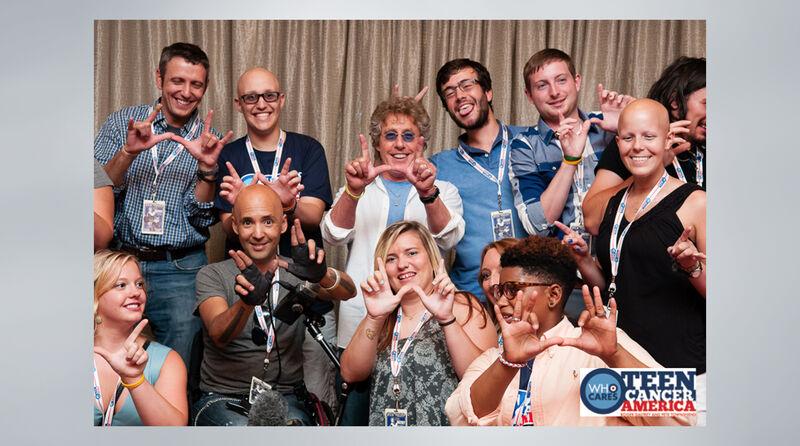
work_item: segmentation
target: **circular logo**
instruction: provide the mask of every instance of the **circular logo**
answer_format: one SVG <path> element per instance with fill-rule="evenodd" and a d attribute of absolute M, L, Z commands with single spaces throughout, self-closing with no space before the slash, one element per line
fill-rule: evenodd
<path fill-rule="evenodd" d="M 597 414 L 609 414 L 617 410 L 622 404 L 624 400 L 623 396 L 625 391 L 624 384 L 620 375 L 610 369 L 605 368 L 601 368 L 592 371 L 587 374 L 581 383 L 580 392 L 581 400 L 585 407 Z"/>

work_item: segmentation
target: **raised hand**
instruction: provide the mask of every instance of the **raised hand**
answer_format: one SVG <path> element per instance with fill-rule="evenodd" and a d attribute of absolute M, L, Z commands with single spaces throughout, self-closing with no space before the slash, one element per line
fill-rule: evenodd
<path fill-rule="evenodd" d="M 558 221 L 554 221 L 554 225 L 564 233 L 564 236 L 562 240 L 562 244 L 566 245 L 570 248 L 570 252 L 577 263 L 580 263 L 588 258 L 590 259 L 588 246 L 583 238 L 580 234 Z"/>
<path fill-rule="evenodd" d="M 541 352 L 554 345 L 559 345 L 564 341 L 560 336 L 547 339 L 539 338 L 537 334 L 539 323 L 530 303 L 536 298 L 536 291 L 530 300 L 520 289 L 516 295 L 513 312 L 508 321 L 504 317 L 498 305 L 494 304 L 494 310 L 501 329 L 503 340 L 504 359 L 513 363 L 523 364 L 534 358 Z"/>
<path fill-rule="evenodd" d="M 598 84 L 596 90 L 601 113 L 603 114 L 603 120 L 596 122 L 601 128 L 607 132 L 616 133 L 618 128 L 618 123 L 620 115 L 625 106 L 636 99 L 632 96 L 617 93 L 617 92 L 604 89 L 603 84 Z"/>
<path fill-rule="evenodd" d="M 588 285 L 583 285 L 582 290 L 585 307 L 578 320 L 578 326 L 582 328 L 579 338 L 564 338 L 562 345 L 574 347 L 605 360 L 615 354 L 617 350 L 617 340 L 616 329 L 618 312 L 615 298 L 610 298 L 608 312 L 603 305 L 599 287 L 593 287 L 594 299 L 590 294 Z"/>
<path fill-rule="evenodd" d="M 456 289 L 449 277 L 445 268 L 444 262 L 440 262 L 439 267 L 432 282 L 433 288 L 430 294 L 425 293 L 419 286 L 414 285 L 414 291 L 417 293 L 425 307 L 438 322 L 442 323 L 450 321 L 453 319 L 454 294 Z"/>
<path fill-rule="evenodd" d="M 405 171 L 406 178 L 417 190 L 419 196 L 424 197 L 431 196 L 434 192 L 434 183 L 436 179 L 437 171 L 436 167 L 421 155 L 409 163 Z M 420 144 L 424 146 L 424 138 L 420 137 L 421 141 Z"/>
<path fill-rule="evenodd" d="M 692 226 L 685 229 L 673 245 L 667 248 L 667 252 L 671 255 L 673 259 L 680 268 L 686 271 L 696 268 L 698 263 L 706 260 L 705 254 L 699 252 L 692 240 L 691 236 L 694 231 Z"/>
<path fill-rule="evenodd" d="M 414 100 L 419 103 L 424 97 L 430 88 L 426 85 L 415 95 Z M 392 98 L 400 98 L 400 89 L 398 84 L 394 84 L 392 90 Z"/>
<path fill-rule="evenodd" d="M 225 162 L 230 175 L 227 175 L 223 177 L 220 187 L 220 196 L 233 206 L 238 195 L 245 186 L 240 176 L 234 167 L 230 162 Z M 254 180 L 252 184 L 253 184 L 257 181 Z"/>
<path fill-rule="evenodd" d="M 368 317 L 377 320 L 381 320 L 397 309 L 402 298 L 407 292 L 411 291 L 411 285 L 404 285 L 396 294 L 392 292 L 385 269 L 385 265 L 383 259 L 378 256 L 378 270 L 369 276 L 360 285 L 365 303 Z"/>
<path fill-rule="evenodd" d="M 133 118 L 128 121 L 126 142 L 122 150 L 131 155 L 137 155 L 143 151 L 152 147 L 162 141 L 168 139 L 173 139 L 175 135 L 171 132 L 167 132 L 162 134 L 154 134 L 152 130 L 152 124 L 161 109 L 161 104 L 157 104 L 152 113 L 143 121 L 134 122 Z"/>
<path fill-rule="evenodd" d="M 234 261 L 237 267 L 242 273 L 236 276 L 236 283 L 234 290 L 243 302 L 252 306 L 261 305 L 266 301 L 270 294 L 274 268 L 269 268 L 263 275 L 247 254 L 240 250 L 230 250 L 229 254 Z"/>
<path fill-rule="evenodd" d="M 295 219 L 291 229 L 291 260 L 279 259 L 279 265 L 287 270 L 295 276 L 299 278 L 313 283 L 317 283 L 322 280 L 327 272 L 327 266 L 325 260 L 325 253 L 323 249 L 316 247 L 316 243 L 314 239 L 306 240 L 299 219 Z"/>
<path fill-rule="evenodd" d="M 140 378 L 148 360 L 148 355 L 145 349 L 140 345 L 136 341 L 139 335 L 148 323 L 148 319 L 142 319 L 136 326 L 120 348 L 114 351 L 109 351 L 100 346 L 94 346 L 94 352 L 102 357 L 120 377 L 123 381 L 129 384 Z"/>
<path fill-rule="evenodd" d="M 217 159 L 222 149 L 233 136 L 233 132 L 229 130 L 222 139 L 218 139 L 211 131 L 212 126 L 213 110 L 210 109 L 204 121 L 203 131 L 199 137 L 190 141 L 178 135 L 173 135 L 172 139 L 184 146 L 187 151 L 197 160 L 201 167 L 208 168 L 204 170 L 212 170 L 217 164 Z"/>
<path fill-rule="evenodd" d="M 361 156 L 350 162 L 345 167 L 345 175 L 347 186 L 350 192 L 356 195 L 360 195 L 368 185 L 372 183 L 377 176 L 391 169 L 391 167 L 387 165 L 374 166 L 372 160 L 369 147 L 363 134 L 359 134 L 359 139 L 361 147 Z"/>
<path fill-rule="evenodd" d="M 559 127 L 556 133 L 561 144 L 562 150 L 565 156 L 578 157 L 582 156 L 588 135 L 588 129 L 592 123 L 600 123 L 599 118 L 592 118 L 585 121 L 581 124 L 579 120 L 574 118 L 565 118 L 563 113 L 559 112 Z"/>
<path fill-rule="evenodd" d="M 289 156 L 285 161 L 279 176 L 270 182 L 262 173 L 257 174 L 257 179 L 265 184 L 269 185 L 278 195 L 281 201 L 282 206 L 285 210 L 294 208 L 298 195 L 305 187 L 300 182 L 301 180 L 299 174 L 296 170 L 289 170 L 292 160 Z"/>
<path fill-rule="evenodd" d="M 682 137 L 677 135 L 689 135 L 690 131 L 688 126 L 692 123 L 688 120 L 681 120 L 670 123 L 670 131 L 672 132 L 673 136 L 670 141 L 670 146 L 671 150 L 669 151 L 673 156 L 688 151 L 691 147 L 691 143 Z M 671 162 L 670 158 L 669 162 Z"/>

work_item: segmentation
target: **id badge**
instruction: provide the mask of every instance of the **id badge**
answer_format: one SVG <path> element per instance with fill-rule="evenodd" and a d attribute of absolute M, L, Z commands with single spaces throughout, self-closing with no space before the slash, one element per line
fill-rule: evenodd
<path fill-rule="evenodd" d="M 391 427 L 400 426 L 407 426 L 407 409 L 387 408 L 384 410 L 385 426 Z"/>
<path fill-rule="evenodd" d="M 504 238 L 514 238 L 514 230 L 512 220 L 513 215 L 511 209 L 505 209 L 503 210 L 495 211 L 490 214 L 491 216 L 493 232 L 493 240 L 497 241 Z"/>
<path fill-rule="evenodd" d="M 254 376 L 251 378 L 251 383 L 248 400 L 251 405 L 255 402 L 257 396 L 261 393 L 267 390 L 271 390 L 272 388 L 269 384 L 262 380 Z"/>
<path fill-rule="evenodd" d="M 589 255 L 594 256 L 594 243 L 593 245 L 594 238 L 582 225 L 572 222 L 569 226 L 571 230 L 579 234 L 586 244 L 589 252 Z"/>
<path fill-rule="evenodd" d="M 166 210 L 166 205 L 165 201 L 159 200 L 143 200 L 142 223 L 141 232 L 144 234 L 164 235 L 164 225 Z"/>

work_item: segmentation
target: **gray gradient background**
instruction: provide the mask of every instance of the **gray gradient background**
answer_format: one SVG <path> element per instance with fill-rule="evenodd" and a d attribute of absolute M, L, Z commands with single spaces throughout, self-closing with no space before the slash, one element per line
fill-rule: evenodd
<path fill-rule="evenodd" d="M 618 443 L 677 444 L 796 444 L 797 421 L 796 350 L 793 259 L 796 251 L 796 191 L 793 174 L 800 160 L 796 133 L 800 96 L 793 82 L 800 67 L 796 45 L 800 42 L 797 7 L 786 1 L 723 1 L 619 2 L 429 1 L 382 2 L 234 1 L 45 2 L 35 0 L 4 2 L 0 19 L 0 73 L 2 148 L 4 167 L 1 270 L 3 297 L 0 325 L 3 344 L 0 401 L 0 442 L 7 445 L 40 444 L 192 444 L 196 445 L 305 443 L 330 444 L 495 444 L 502 442 L 597 444 Z M 100 429 L 91 427 L 91 279 L 91 204 L 93 20 L 114 18 L 159 19 L 295 19 L 424 18 L 503 19 L 707 19 L 710 135 L 709 150 L 709 291 L 708 314 L 709 408 L 708 427 L 689 429 L 601 429 L 417 428 L 388 433 L 382 428 L 296 429 L 130 428 Z"/>

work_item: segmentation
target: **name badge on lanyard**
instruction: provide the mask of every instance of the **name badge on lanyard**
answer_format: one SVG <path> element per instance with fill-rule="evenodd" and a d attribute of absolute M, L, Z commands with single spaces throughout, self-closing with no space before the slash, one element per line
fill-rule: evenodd
<path fill-rule="evenodd" d="M 473 158 L 468 155 L 463 147 L 463 143 L 460 143 L 457 149 L 459 154 L 472 168 L 497 185 L 497 210 L 490 213 L 494 242 L 503 238 L 514 238 L 513 214 L 511 209 L 503 209 L 502 202 L 502 183 L 506 166 L 506 162 L 508 151 L 508 132 L 506 127 L 501 125 L 502 137 L 502 142 L 500 155 L 498 175 L 496 176 L 477 163 Z"/>
<path fill-rule="evenodd" d="M 263 370 L 265 374 L 270 362 L 269 357 L 274 346 L 275 337 L 274 320 L 268 306 L 266 309 L 260 305 L 255 306 L 256 319 L 259 324 L 262 336 L 266 336 L 266 339 L 262 338 L 265 342 L 265 348 L 266 352 L 264 360 Z M 265 390 L 271 389 L 270 385 L 257 377 L 253 376 L 251 379 L 251 385 L 248 401 L 253 404 L 256 396 Z M 279 279 L 280 281 L 280 270 L 276 268 L 269 298 L 274 309 L 277 305 L 278 294 L 280 289 Z M 254 333 L 260 329 L 254 327 Z"/>
<path fill-rule="evenodd" d="M 400 329 L 403 317 L 402 308 L 398 308 L 397 313 L 397 318 L 392 336 L 390 355 L 390 368 L 393 378 L 392 391 L 395 401 L 395 407 L 385 408 L 384 413 L 385 426 L 407 426 L 407 421 L 408 414 L 407 409 L 400 407 L 400 397 L 401 393 L 400 380 L 400 372 L 406 354 L 419 331 L 432 315 L 426 310 L 423 313 L 418 324 L 406 340 L 401 350 L 399 344 Z"/>
<path fill-rule="evenodd" d="M 526 366 L 520 369 L 520 376 L 517 397 L 512 415 L 512 426 L 534 426 L 533 415 L 531 408 L 531 398 L 532 374 L 533 360 L 530 360 Z"/>
<path fill-rule="evenodd" d="M 162 200 L 156 200 L 158 185 L 158 180 L 168 165 L 172 163 L 183 150 L 184 146 L 179 144 L 162 163 L 158 166 L 158 143 L 149 149 L 155 174 L 152 186 L 152 195 L 151 199 L 143 199 L 141 230 L 141 234 L 163 235 L 165 231 L 166 207 L 166 201 Z M 191 138 L 197 130 L 200 120 L 196 117 L 194 123 L 187 135 L 187 138 Z M 151 130 L 154 135 L 155 131 L 153 124 L 151 124 Z M 152 113 L 152 107 L 148 110 L 148 114 Z"/>

